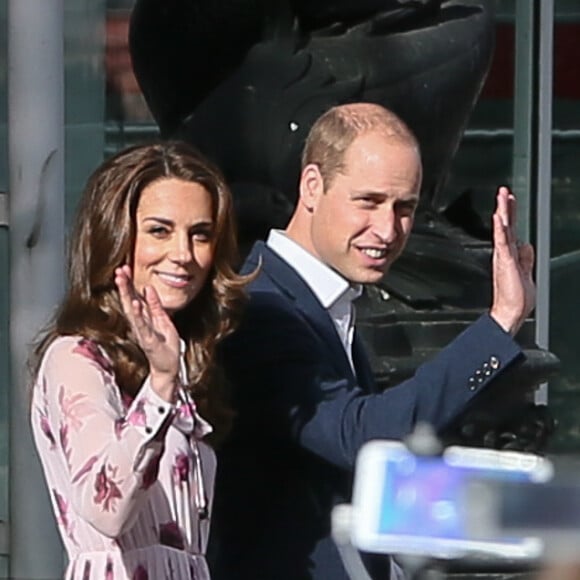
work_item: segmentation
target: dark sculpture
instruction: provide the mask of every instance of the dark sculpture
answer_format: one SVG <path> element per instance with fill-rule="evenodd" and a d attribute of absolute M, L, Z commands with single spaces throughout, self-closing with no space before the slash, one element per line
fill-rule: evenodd
<path fill-rule="evenodd" d="M 294 205 L 302 143 L 313 121 L 331 105 L 359 100 L 381 103 L 398 113 L 416 133 L 422 148 L 424 175 L 422 199 L 408 248 L 383 281 L 366 292 L 359 305 L 359 323 L 374 359 L 373 364 L 378 381 L 386 388 L 410 375 L 419 363 L 446 344 L 490 304 L 490 231 L 471 207 L 469 196 L 450 193 L 444 189 L 446 176 L 486 77 L 493 50 L 493 0 L 137 0 L 132 14 L 130 44 L 134 68 L 143 93 L 163 136 L 184 138 L 196 145 L 219 164 L 231 183 L 236 201 L 242 248 L 246 248 L 257 238 L 263 238 L 270 227 L 284 227 Z M 531 389 L 557 371 L 557 357 L 534 344 L 530 320 L 519 337 L 526 348 L 527 359 L 500 385 L 493 387 L 446 432 L 446 441 L 493 447 L 537 450 L 543 447 L 554 426 L 546 409 L 530 402 Z"/>

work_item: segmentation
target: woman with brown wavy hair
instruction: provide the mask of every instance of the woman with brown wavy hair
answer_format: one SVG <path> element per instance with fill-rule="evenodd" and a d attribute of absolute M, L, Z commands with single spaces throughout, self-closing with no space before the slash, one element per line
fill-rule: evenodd
<path fill-rule="evenodd" d="M 202 439 L 213 429 L 200 414 L 220 416 L 220 407 L 212 397 L 214 379 L 213 356 L 216 343 L 233 329 L 242 302 L 245 280 L 234 273 L 232 266 L 236 250 L 230 193 L 220 173 L 188 144 L 173 142 L 135 147 L 122 152 L 102 164 L 89 179 L 79 209 L 71 243 L 68 291 L 53 321 L 36 346 L 33 359 L 34 382 L 31 418 L 36 445 L 42 462 L 61 536 L 69 557 L 66 579 L 208 579 L 209 575 L 204 556 L 209 526 L 216 456 Z"/>

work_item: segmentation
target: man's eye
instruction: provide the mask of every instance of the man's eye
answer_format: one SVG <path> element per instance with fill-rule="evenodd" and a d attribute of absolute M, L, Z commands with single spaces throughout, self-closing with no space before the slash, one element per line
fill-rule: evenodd
<path fill-rule="evenodd" d="M 416 206 L 414 205 L 402 205 L 398 207 L 398 213 L 402 216 L 412 216 L 416 210 Z"/>

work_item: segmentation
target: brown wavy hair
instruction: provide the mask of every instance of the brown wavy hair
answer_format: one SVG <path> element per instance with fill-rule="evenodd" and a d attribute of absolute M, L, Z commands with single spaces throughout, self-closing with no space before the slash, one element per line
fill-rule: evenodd
<path fill-rule="evenodd" d="M 229 419 L 229 413 L 218 393 L 219 377 L 213 361 L 216 344 L 235 329 L 245 298 L 244 287 L 251 277 L 238 276 L 234 271 L 237 249 L 231 193 L 220 171 L 191 146 L 185 143 L 172 141 L 132 147 L 117 154 L 103 163 L 89 178 L 81 199 L 70 243 L 68 290 L 50 325 L 42 334 L 34 348 L 31 364 L 33 376 L 37 375 L 42 357 L 53 340 L 62 335 L 80 335 L 98 343 L 111 358 L 117 382 L 123 394 L 131 398 L 135 396 L 149 372 L 147 359 L 135 340 L 122 309 L 114 279 L 115 268 L 126 263 L 132 264 L 136 235 L 136 213 L 141 193 L 151 183 L 164 178 L 174 178 L 202 185 L 211 194 L 215 225 L 213 266 L 202 289 L 186 307 L 174 315 L 173 320 L 180 335 L 187 345 L 186 358 L 189 376 L 189 387 L 202 413 L 218 430 Z"/>

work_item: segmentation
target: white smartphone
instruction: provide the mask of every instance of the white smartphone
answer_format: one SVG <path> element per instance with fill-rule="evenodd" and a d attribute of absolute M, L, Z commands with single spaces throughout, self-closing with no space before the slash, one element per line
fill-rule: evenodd
<path fill-rule="evenodd" d="M 352 543 L 361 550 L 375 553 L 418 554 L 441 558 L 452 558 L 476 556 L 489 556 L 500 559 L 535 559 L 541 554 L 542 544 L 537 538 L 512 536 L 508 534 L 490 534 L 472 533 L 473 520 L 466 515 L 473 507 L 468 503 L 474 501 L 473 493 L 468 493 L 469 484 L 475 479 L 506 481 L 548 481 L 554 472 L 550 461 L 532 454 L 455 446 L 447 448 L 442 456 L 427 456 L 413 455 L 402 442 L 381 440 L 369 442 L 362 447 L 356 462 L 353 501 Z"/>

